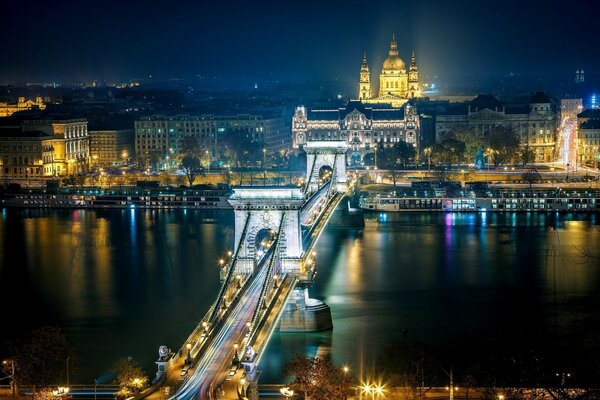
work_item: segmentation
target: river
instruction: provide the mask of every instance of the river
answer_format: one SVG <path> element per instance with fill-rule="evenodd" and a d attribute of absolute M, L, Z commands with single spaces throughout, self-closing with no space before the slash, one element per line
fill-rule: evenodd
<path fill-rule="evenodd" d="M 465 353 L 465 345 L 500 337 L 528 344 L 563 336 L 582 339 L 586 333 L 585 321 L 597 319 L 600 300 L 600 265 L 600 216 L 571 214 L 412 213 L 367 214 L 364 229 L 343 226 L 327 227 L 317 246 L 318 277 L 309 294 L 331 305 L 334 327 L 333 331 L 307 334 L 275 334 L 261 362 L 262 383 L 282 382 L 281 369 L 294 353 L 321 355 L 331 353 L 335 362 L 349 364 L 353 370 L 376 368 L 375 359 L 395 341 L 419 341 L 447 350 L 454 356 Z M 132 356 L 152 376 L 159 344 L 177 348 L 214 301 L 219 285 L 218 259 L 233 246 L 233 215 L 232 211 L 162 210 L 79 210 L 3 209 L 0 220 L 0 285 L 3 294 L 4 316 L 17 315 L 20 322 L 0 331 L 2 342 L 21 337 L 37 325 L 60 325 L 80 355 L 79 370 L 71 372 L 71 382 L 88 383 L 103 375 L 119 357 Z"/>

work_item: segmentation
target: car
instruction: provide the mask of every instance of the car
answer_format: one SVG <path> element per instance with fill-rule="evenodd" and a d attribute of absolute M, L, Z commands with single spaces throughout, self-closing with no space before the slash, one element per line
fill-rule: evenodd
<path fill-rule="evenodd" d="M 236 373 L 236 369 L 232 368 L 229 373 L 228 375 L 230 376 L 230 377 L 235 375 Z"/>
<path fill-rule="evenodd" d="M 182 369 L 180 373 L 181 378 L 182 377 L 186 376 L 188 372 L 188 368 L 186 367 L 182 368 Z"/>

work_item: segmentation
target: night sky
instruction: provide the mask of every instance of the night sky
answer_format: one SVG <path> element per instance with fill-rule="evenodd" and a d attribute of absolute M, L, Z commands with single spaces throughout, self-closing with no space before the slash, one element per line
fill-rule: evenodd
<path fill-rule="evenodd" d="M 575 69 L 584 68 L 588 74 L 598 71 L 600 57 L 598 37 L 600 22 L 600 5 L 599 1 L 424 1 L 188 1 L 37 1 L 9 1 L 2 5 L 0 83 L 15 81 L 41 81 L 126 80 L 151 76 L 155 79 L 190 78 L 198 75 L 251 80 L 275 77 L 284 80 L 357 80 L 362 53 L 366 51 L 374 71 L 378 74 L 389 44 L 392 32 L 396 33 L 401 57 L 407 62 L 414 48 L 423 76 L 436 76 L 439 81 L 466 80 L 484 76 L 503 76 L 511 73 L 531 76 L 554 75 L 574 76 Z"/>

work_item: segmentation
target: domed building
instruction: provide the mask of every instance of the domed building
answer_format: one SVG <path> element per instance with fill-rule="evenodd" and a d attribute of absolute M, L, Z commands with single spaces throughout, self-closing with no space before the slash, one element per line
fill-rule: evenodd
<path fill-rule="evenodd" d="M 379 89 L 377 93 L 373 93 L 370 77 L 370 72 L 365 53 L 361 67 L 359 86 L 359 99 L 364 103 L 383 103 L 390 104 L 394 107 L 399 107 L 412 98 L 420 97 L 419 80 L 418 70 L 414 53 L 412 54 L 408 70 L 404 62 L 400 57 L 395 37 L 393 34 L 388 56 L 383 64 L 379 80 Z"/>

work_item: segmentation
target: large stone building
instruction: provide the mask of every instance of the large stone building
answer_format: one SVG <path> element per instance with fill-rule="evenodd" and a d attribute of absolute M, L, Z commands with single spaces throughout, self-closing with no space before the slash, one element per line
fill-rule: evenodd
<path fill-rule="evenodd" d="M 32 131 L 24 132 L 22 127 L 0 127 L 0 176 L 1 180 L 28 179 L 46 177 L 54 177 L 65 175 L 67 166 L 65 158 L 65 151 L 64 140 L 53 135 L 39 131 Z"/>
<path fill-rule="evenodd" d="M 364 103 L 379 103 L 390 104 L 394 107 L 399 107 L 406 103 L 409 99 L 420 97 L 421 93 L 419 85 L 419 74 L 415 56 L 413 51 L 408 70 L 403 60 L 400 57 L 395 37 L 393 35 L 388 55 L 382 66 L 381 74 L 379 76 L 379 81 L 378 90 L 373 90 L 373 85 L 371 81 L 370 70 L 367 62 L 366 53 L 363 57 L 360 73 L 359 88 L 359 99 Z"/>
<path fill-rule="evenodd" d="M 579 163 L 594 166 L 598 166 L 600 163 L 600 109 L 588 109 L 577 115 L 577 160 Z"/>
<path fill-rule="evenodd" d="M 0 117 L 7 117 L 17 112 L 28 110 L 36 108 L 40 110 L 45 110 L 46 106 L 42 97 L 38 97 L 34 100 L 25 100 L 25 97 L 19 97 L 17 103 L 0 102 Z"/>
<path fill-rule="evenodd" d="M 345 107 L 334 109 L 308 109 L 303 106 L 297 107 L 293 118 L 292 125 L 293 144 L 294 148 L 302 148 L 308 141 L 325 140 L 346 140 L 351 153 L 349 159 L 351 163 L 356 164 L 363 160 L 365 155 L 373 151 L 374 146 L 378 143 L 396 143 L 402 141 L 406 142 L 416 147 L 418 153 L 419 137 L 419 119 L 415 107 L 409 103 L 399 108 L 386 107 L 379 105 L 367 106 L 360 101 L 350 101 Z"/>
<path fill-rule="evenodd" d="M 492 95 L 480 95 L 471 101 L 449 108 L 443 113 L 436 116 L 436 142 L 451 134 L 455 127 L 463 127 L 481 133 L 485 138 L 488 132 L 495 127 L 510 127 L 520 137 L 522 146 L 527 148 L 534 156 L 534 162 L 550 162 L 555 160 L 556 150 L 556 136 L 558 121 L 556 107 L 544 93 L 538 92 L 525 103 L 502 103 Z"/>
<path fill-rule="evenodd" d="M 289 128 L 286 129 L 283 118 L 279 115 L 258 115 L 242 114 L 233 116 L 204 115 L 196 116 L 183 115 L 173 116 L 153 116 L 143 117 L 135 122 L 135 152 L 140 155 L 157 152 L 165 157 L 171 154 L 179 153 L 183 149 L 185 137 L 191 136 L 197 139 L 203 151 L 207 151 L 214 157 L 219 152 L 219 139 L 232 130 L 238 130 L 251 133 L 253 139 L 261 141 L 267 154 L 289 149 L 291 145 Z"/>
<path fill-rule="evenodd" d="M 78 174 L 89 169 L 90 158 L 89 149 L 88 120 L 83 118 L 62 119 L 60 118 L 52 119 L 46 115 L 47 119 L 33 120 L 25 120 L 22 125 L 23 133 L 39 131 L 55 137 L 63 142 L 65 150 L 64 158 L 67 165 L 63 171 L 68 175 Z"/>
<path fill-rule="evenodd" d="M 133 129 L 124 129 L 120 130 L 105 130 L 89 131 L 91 166 L 94 168 L 101 166 L 112 166 L 125 165 L 131 161 L 134 157 L 134 133 Z"/>

